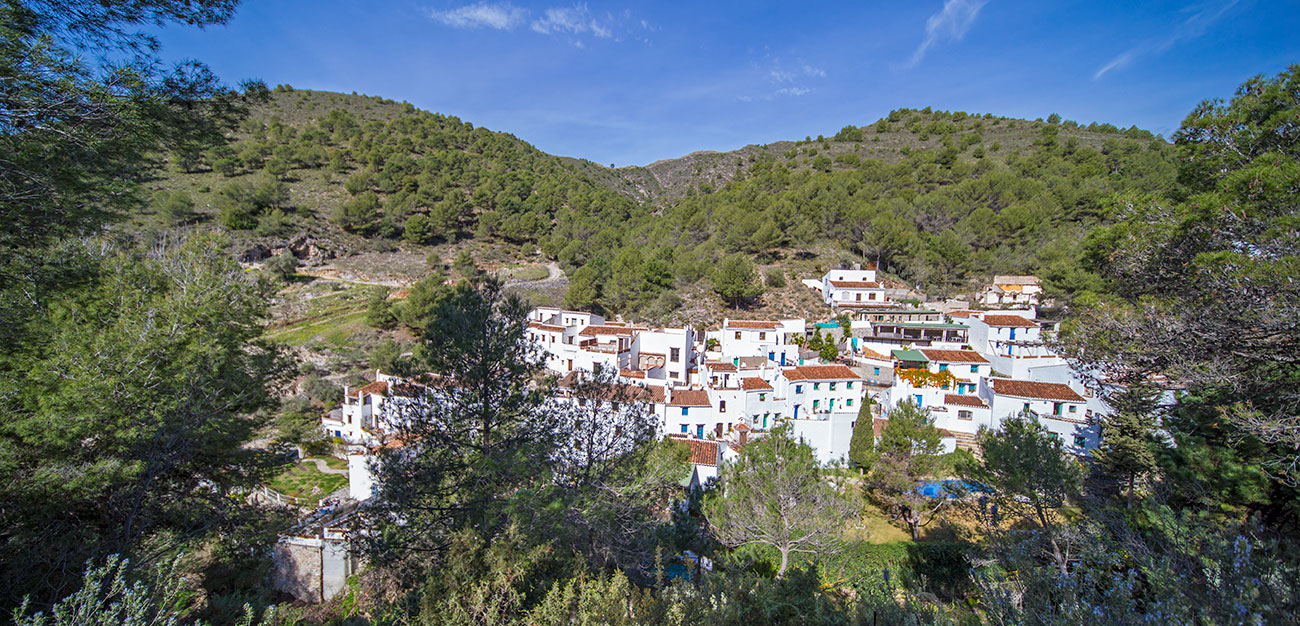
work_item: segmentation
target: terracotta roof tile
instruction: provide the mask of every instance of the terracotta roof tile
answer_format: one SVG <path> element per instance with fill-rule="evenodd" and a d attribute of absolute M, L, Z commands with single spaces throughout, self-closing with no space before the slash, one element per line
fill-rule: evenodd
<path fill-rule="evenodd" d="M 616 335 L 626 335 L 630 336 L 638 332 L 646 329 L 637 327 L 615 326 L 606 325 L 602 326 L 598 325 L 592 325 L 584 328 L 579 334 L 585 336 Z"/>
<path fill-rule="evenodd" d="M 717 371 L 737 371 L 737 368 L 735 364 L 721 361 L 706 361 L 705 364 L 709 369 Z"/>
<path fill-rule="evenodd" d="M 987 325 L 997 327 L 1021 327 L 1032 328 L 1040 326 L 1035 322 L 1017 315 L 984 315 L 983 320 Z"/>
<path fill-rule="evenodd" d="M 880 289 L 881 285 L 877 282 L 871 281 L 837 281 L 833 280 L 829 281 L 831 286 L 842 289 Z"/>
<path fill-rule="evenodd" d="M 944 399 L 944 404 L 986 408 L 987 406 L 979 397 L 970 395 L 945 394 Z"/>
<path fill-rule="evenodd" d="M 562 332 L 566 329 L 562 326 L 552 325 L 538 322 L 529 322 L 530 327 L 548 331 L 558 331 Z"/>
<path fill-rule="evenodd" d="M 707 392 L 702 390 L 694 390 L 684 389 L 682 390 L 674 390 L 671 395 L 671 400 L 667 405 L 677 407 L 711 406 Z"/>
<path fill-rule="evenodd" d="M 720 450 L 718 442 L 695 439 L 675 439 L 687 445 L 690 450 L 690 463 L 700 465 L 706 465 L 715 466 L 719 464 L 720 458 Z"/>
<path fill-rule="evenodd" d="M 986 359 L 977 352 L 972 350 L 919 349 L 919 351 L 923 354 L 931 361 L 958 363 L 989 363 Z"/>
<path fill-rule="evenodd" d="M 787 380 L 859 380 L 863 378 L 844 365 L 822 365 L 820 366 L 799 366 L 783 370 L 783 374 Z"/>
<path fill-rule="evenodd" d="M 387 395 L 388 389 L 388 381 L 375 381 L 358 388 L 350 392 L 349 396 L 359 397 L 363 394 L 383 395 Z"/>
<path fill-rule="evenodd" d="M 994 392 L 1000 395 L 1006 395 L 1024 398 L 1078 402 L 1083 402 L 1084 398 L 1066 384 L 1004 379 L 991 379 Z"/>
<path fill-rule="evenodd" d="M 780 322 L 770 321 L 729 320 L 727 320 L 723 328 L 747 329 L 768 330 L 775 330 L 778 326 Z"/>
<path fill-rule="evenodd" d="M 741 379 L 742 388 L 746 390 L 772 390 L 773 388 L 770 384 L 760 378 L 754 377 L 745 377 Z"/>

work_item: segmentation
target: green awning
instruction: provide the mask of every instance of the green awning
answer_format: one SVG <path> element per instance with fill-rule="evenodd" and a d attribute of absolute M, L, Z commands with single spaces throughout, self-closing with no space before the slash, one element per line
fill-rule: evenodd
<path fill-rule="evenodd" d="M 891 353 L 894 358 L 901 361 L 914 362 L 929 362 L 926 356 L 917 350 L 905 349 L 894 349 Z"/>

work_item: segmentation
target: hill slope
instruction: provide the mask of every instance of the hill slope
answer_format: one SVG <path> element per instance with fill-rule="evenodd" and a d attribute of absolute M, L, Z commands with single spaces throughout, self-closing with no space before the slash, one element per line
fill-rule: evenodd
<path fill-rule="evenodd" d="M 1087 292 L 1092 279 L 1078 261 L 1077 246 L 1120 195 L 1160 191 L 1174 181 L 1168 145 L 1145 131 L 1065 122 L 1048 123 L 925 110 L 899 110 L 866 127 L 847 126 L 831 137 L 750 146 L 727 153 L 701 152 L 644 166 L 612 169 L 584 160 L 553 157 L 510 135 L 379 98 L 277 88 L 270 102 L 256 109 L 229 145 L 197 158 L 172 158 L 172 167 L 156 181 L 156 201 L 147 222 L 216 221 L 247 242 L 299 236 L 339 258 L 335 264 L 366 258 L 373 274 L 384 274 L 386 254 L 401 260 L 406 281 L 420 275 L 425 254 L 445 262 L 466 247 L 484 264 L 556 259 L 575 282 L 568 303 L 666 321 L 703 320 L 726 314 L 704 280 L 725 254 L 743 254 L 791 279 L 808 277 L 840 262 L 875 261 L 889 274 L 936 295 L 956 294 L 992 272 L 1042 273 L 1059 293 Z M 751 303 L 764 314 L 778 303 L 801 301 L 796 281 L 770 277 L 775 293 Z M 684 294 L 692 300 L 688 317 L 682 309 Z"/>

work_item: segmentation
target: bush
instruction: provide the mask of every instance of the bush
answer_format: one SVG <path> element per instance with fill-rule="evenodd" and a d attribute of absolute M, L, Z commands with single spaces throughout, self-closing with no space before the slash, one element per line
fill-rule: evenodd
<path fill-rule="evenodd" d="M 765 281 L 768 287 L 773 288 L 781 288 L 785 286 L 786 282 L 784 272 L 779 268 L 769 268 L 765 273 Z"/>
<path fill-rule="evenodd" d="M 290 251 L 286 250 L 274 256 L 266 261 L 264 265 L 265 270 L 282 281 L 288 282 L 298 267 L 298 259 Z"/>

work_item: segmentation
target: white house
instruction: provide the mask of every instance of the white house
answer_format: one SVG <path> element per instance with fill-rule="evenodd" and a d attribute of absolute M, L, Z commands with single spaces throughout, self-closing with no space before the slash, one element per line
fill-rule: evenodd
<path fill-rule="evenodd" d="M 928 359 L 927 367 L 932 374 L 947 372 L 957 379 L 954 390 L 958 395 L 969 394 L 974 395 L 977 391 L 979 380 L 990 375 L 991 371 L 989 361 L 973 350 L 950 350 L 927 348 L 923 348 L 916 350 Z"/>
<path fill-rule="evenodd" d="M 983 287 L 978 296 L 978 301 L 982 304 L 988 306 L 1006 306 L 1035 305 L 1040 304 L 1042 289 L 1040 281 L 1036 276 L 1004 275 L 994 276 L 992 283 Z"/>
<path fill-rule="evenodd" d="M 883 304 L 887 301 L 885 286 L 878 282 L 875 268 L 869 265 L 868 269 L 837 269 L 828 271 L 822 278 L 822 293 L 825 303 L 833 308 Z"/>
<path fill-rule="evenodd" d="M 1055 436 L 1062 440 L 1067 450 L 1077 454 L 1083 454 L 1097 446 L 1099 429 L 1094 420 L 1089 420 L 1087 414 L 1087 400 L 1066 384 L 994 378 L 981 385 L 980 396 L 989 404 L 994 424 L 999 424 L 1009 417 L 1028 410 Z"/>
<path fill-rule="evenodd" d="M 797 363 L 799 346 L 794 343 L 794 338 L 804 336 L 806 331 L 805 321 L 801 319 L 792 319 L 776 321 L 742 320 L 725 319 L 723 325 L 721 336 L 721 351 L 725 359 L 762 356 L 779 365 Z"/>
<path fill-rule="evenodd" d="M 382 372 L 377 372 L 375 381 L 354 389 L 345 389 L 344 400 L 338 411 L 322 418 L 322 427 L 327 437 L 340 439 L 347 444 L 362 446 L 371 446 L 384 443 L 393 429 L 385 421 L 384 412 L 392 405 L 407 402 L 416 392 L 418 386 L 410 381 L 389 375 Z"/>
<path fill-rule="evenodd" d="M 1030 317 L 1031 312 L 998 314 L 984 313 L 956 319 L 961 323 L 970 327 L 970 345 L 983 354 L 993 356 L 1044 356 L 1052 353 L 1043 341 L 1040 325 Z"/>

